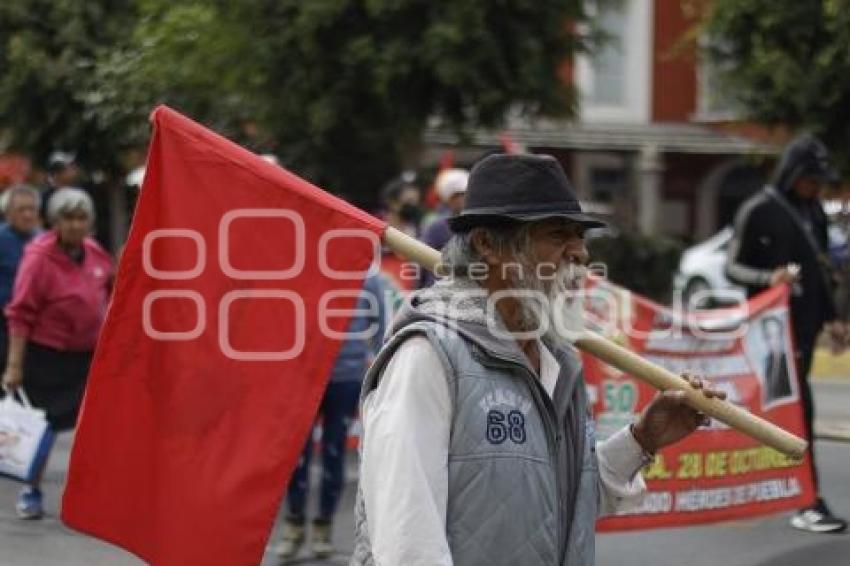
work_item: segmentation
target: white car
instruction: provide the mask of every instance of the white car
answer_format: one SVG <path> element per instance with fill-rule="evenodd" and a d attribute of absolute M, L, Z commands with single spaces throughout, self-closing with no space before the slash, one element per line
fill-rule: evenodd
<path fill-rule="evenodd" d="M 709 239 L 685 250 L 681 257 L 679 267 L 674 279 L 674 305 L 678 300 L 684 308 L 708 308 L 726 303 L 737 302 L 734 298 L 744 292 L 743 288 L 732 283 L 725 276 L 728 246 L 733 236 L 732 226 L 727 226 Z"/>
<path fill-rule="evenodd" d="M 685 250 L 682 255 L 677 273 L 674 278 L 674 306 L 679 301 L 684 308 L 708 308 L 730 304 L 737 302 L 738 293 L 744 293 L 744 289 L 730 282 L 725 275 L 725 267 L 729 244 L 733 235 L 732 226 L 727 226 L 707 240 Z M 850 203 L 838 200 L 826 200 L 823 204 L 828 220 L 828 237 L 830 258 L 837 264 L 850 264 L 850 234 L 847 229 L 850 224 Z"/>

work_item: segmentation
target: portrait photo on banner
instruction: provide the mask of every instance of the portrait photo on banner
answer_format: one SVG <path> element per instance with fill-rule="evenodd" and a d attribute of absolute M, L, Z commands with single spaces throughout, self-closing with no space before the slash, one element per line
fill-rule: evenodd
<path fill-rule="evenodd" d="M 755 374 L 759 378 L 762 392 L 761 401 L 763 411 L 798 400 L 798 389 L 796 381 L 796 368 L 793 357 L 793 348 L 787 321 L 788 311 L 784 309 L 772 309 L 751 320 L 745 339 L 745 345 L 747 356 Z"/>

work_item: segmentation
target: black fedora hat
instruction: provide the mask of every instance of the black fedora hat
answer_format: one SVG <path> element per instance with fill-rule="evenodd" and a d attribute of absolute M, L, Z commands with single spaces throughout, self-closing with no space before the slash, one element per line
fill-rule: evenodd
<path fill-rule="evenodd" d="M 542 220 L 552 218 L 560 218 L 581 224 L 585 228 L 605 227 L 605 223 L 583 212 L 574 189 L 558 161 L 550 155 L 496 154 L 487 157 L 474 165 L 469 178 L 464 209 L 460 214 L 449 219 L 450 228 L 456 232 L 465 232 L 477 226 Z"/>

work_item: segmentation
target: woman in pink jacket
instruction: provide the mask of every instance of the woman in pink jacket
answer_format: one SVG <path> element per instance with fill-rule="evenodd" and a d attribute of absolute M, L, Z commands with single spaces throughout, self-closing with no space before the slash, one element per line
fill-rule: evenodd
<path fill-rule="evenodd" d="M 48 216 L 54 227 L 36 238 L 26 247 L 15 281 L 12 299 L 4 311 L 8 321 L 9 345 L 3 383 L 7 388 L 23 387 L 34 405 L 45 410 L 51 427 L 56 431 L 71 430 L 75 424 L 93 352 L 104 317 L 112 278 L 112 262 L 110 256 L 88 235 L 91 231 L 95 213 L 91 198 L 83 190 L 64 187 L 53 194 L 48 204 Z M 19 518 L 33 519 L 42 517 L 42 495 L 37 480 L 21 492 L 16 506 Z"/>

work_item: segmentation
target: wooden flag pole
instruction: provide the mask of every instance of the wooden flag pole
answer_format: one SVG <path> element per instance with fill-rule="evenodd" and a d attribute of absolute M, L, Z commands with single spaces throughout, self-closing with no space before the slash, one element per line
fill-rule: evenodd
<path fill-rule="evenodd" d="M 580 329 L 572 340 L 575 346 L 595 356 L 621 371 L 640 379 L 661 391 L 674 389 L 684 391 L 687 403 L 695 409 L 795 459 L 802 459 L 807 448 L 807 442 L 770 422 L 724 400 L 706 397 L 679 376 L 649 361 L 594 332 Z M 439 268 L 440 256 L 438 251 L 394 228 L 388 227 L 384 233 L 384 241 L 392 249 L 401 255 L 434 272 Z"/>
<path fill-rule="evenodd" d="M 707 398 L 698 390 L 692 387 L 679 376 L 651 362 L 592 331 L 583 330 L 573 342 L 579 348 L 592 354 L 612 366 L 644 381 L 661 391 L 676 389 L 684 391 L 689 405 L 703 413 L 795 459 L 801 459 L 806 452 L 807 442 L 770 422 L 728 401 L 715 398 Z"/>

